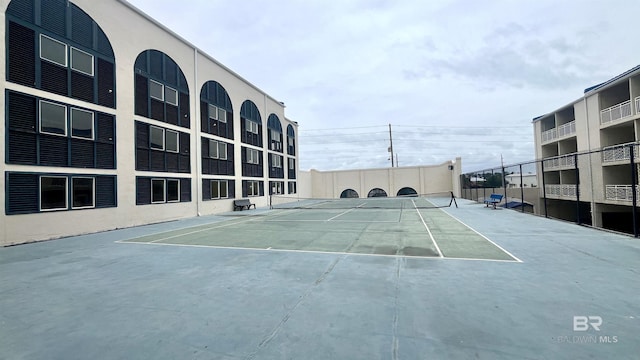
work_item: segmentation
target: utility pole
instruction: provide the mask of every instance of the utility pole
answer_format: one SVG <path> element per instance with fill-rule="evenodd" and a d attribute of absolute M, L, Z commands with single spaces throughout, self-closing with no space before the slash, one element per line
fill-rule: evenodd
<path fill-rule="evenodd" d="M 394 167 L 394 157 L 393 146 L 392 135 L 391 124 L 389 124 L 389 132 L 390 142 L 390 146 L 388 150 L 390 153 L 391 164 L 392 166 L 390 167 Z"/>

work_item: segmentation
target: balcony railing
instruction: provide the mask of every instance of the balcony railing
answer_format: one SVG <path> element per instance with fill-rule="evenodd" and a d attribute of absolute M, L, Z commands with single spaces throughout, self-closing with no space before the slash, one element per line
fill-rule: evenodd
<path fill-rule="evenodd" d="M 569 168 L 567 167 L 574 168 L 575 166 L 575 155 L 566 155 L 550 159 L 544 160 L 544 167 L 545 171 L 550 170 L 554 170 L 560 168 Z"/>
<path fill-rule="evenodd" d="M 565 137 L 573 135 L 576 133 L 576 125 L 575 120 L 557 127 L 546 131 L 542 133 L 542 142 L 546 142 Z"/>
<path fill-rule="evenodd" d="M 547 196 L 552 195 L 550 196 L 567 197 L 573 197 L 573 198 L 577 197 L 577 185 L 570 185 L 564 184 L 562 185 L 545 185 L 545 191 Z"/>
<path fill-rule="evenodd" d="M 636 114 L 640 114 L 640 96 L 639 96 L 635 98 L 635 104 L 636 110 Z"/>
<path fill-rule="evenodd" d="M 632 185 L 606 185 L 605 190 L 605 197 L 607 200 L 632 201 L 633 192 Z M 638 185 L 636 188 L 636 198 L 640 201 L 640 188 Z"/>
<path fill-rule="evenodd" d="M 603 148 L 602 155 L 602 161 L 606 163 L 607 162 L 624 161 L 630 159 L 630 153 L 631 155 L 630 146 L 635 143 L 627 143 L 625 144 L 617 145 Z M 634 159 L 638 162 L 638 145 L 633 146 L 634 152 Z"/>
<path fill-rule="evenodd" d="M 613 106 L 608 108 L 601 111 L 601 124 L 603 125 L 632 115 L 632 111 L 631 100 L 629 100 L 622 103 Z"/>

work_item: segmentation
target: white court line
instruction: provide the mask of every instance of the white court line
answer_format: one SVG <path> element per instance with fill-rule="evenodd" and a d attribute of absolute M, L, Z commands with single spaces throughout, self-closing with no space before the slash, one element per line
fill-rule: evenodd
<path fill-rule="evenodd" d="M 398 223 L 398 221 L 372 221 L 352 220 L 332 220 L 332 222 L 343 223 Z M 295 220 L 291 219 L 293 220 L 266 220 L 263 222 L 319 222 L 327 222 L 330 220 L 315 219 L 301 220 L 299 219 Z"/>
<path fill-rule="evenodd" d="M 354 210 L 356 208 L 352 208 L 337 215 L 332 217 L 325 221 L 331 221 L 336 218 L 346 214 Z M 361 204 L 360 206 L 362 206 Z"/>
<path fill-rule="evenodd" d="M 479 261 L 511 263 L 518 263 L 517 261 L 507 260 L 486 259 L 474 258 L 454 258 L 430 256 L 414 256 L 393 254 L 395 255 L 381 254 L 351 253 L 343 252 L 318 251 L 312 250 L 277 249 L 269 248 L 257 248 L 237 247 L 206 245 L 179 244 L 167 243 L 155 243 L 145 242 L 123 241 L 118 243 L 127 244 L 147 245 L 160 246 L 187 247 L 198 248 L 205 248 L 250 251 L 273 252 L 298 253 L 319 254 L 356 256 L 387 257 L 394 258 L 417 259 L 450 260 Z"/>
<path fill-rule="evenodd" d="M 518 262 L 522 263 L 523 261 L 518 258 L 490 239 L 462 221 L 449 213 L 441 209 L 439 210 L 441 210 L 454 219 L 474 232 L 479 235 L 483 238 L 491 243 L 502 251 L 510 256 Z"/>
<path fill-rule="evenodd" d="M 431 239 L 434 245 L 435 246 L 440 258 L 444 257 L 432 234 L 430 230 L 420 212 L 416 205 L 414 200 L 412 198 L 411 202 L 412 200 L 413 205 L 419 216 Z"/>

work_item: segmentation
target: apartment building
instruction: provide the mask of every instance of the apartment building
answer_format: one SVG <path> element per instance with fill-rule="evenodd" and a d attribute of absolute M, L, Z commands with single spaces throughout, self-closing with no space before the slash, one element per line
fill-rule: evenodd
<path fill-rule="evenodd" d="M 634 193 L 639 200 L 637 184 L 638 164 L 638 144 L 640 140 L 640 65 L 603 83 L 587 88 L 581 98 L 554 111 L 533 119 L 535 139 L 536 158 L 544 160 L 538 165 L 538 174 L 544 174 L 538 178 L 541 197 L 547 197 L 549 213 L 552 216 L 605 228 L 633 233 L 634 213 Z"/>
<path fill-rule="evenodd" d="M 123 0 L 0 0 L 3 68 L 0 76 L 5 102 L 1 110 L 5 125 L 0 128 L 0 157 L 5 160 L 0 163 L 0 204 L 6 209 L 0 218 L 0 245 L 6 245 L 158 222 L 187 217 L 231 211 L 233 199 L 249 197 L 259 206 L 267 206 L 270 193 L 292 194 L 297 192 L 298 151 L 297 146 L 298 124 L 286 118 L 284 104 L 261 90 L 190 43 Z"/>

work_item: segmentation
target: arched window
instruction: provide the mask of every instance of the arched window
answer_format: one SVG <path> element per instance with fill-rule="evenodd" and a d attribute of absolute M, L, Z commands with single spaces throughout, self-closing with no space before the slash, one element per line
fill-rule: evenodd
<path fill-rule="evenodd" d="M 262 147 L 262 120 L 257 106 L 251 100 L 247 100 L 242 104 L 240 113 L 242 141 L 244 143 L 260 147 Z"/>
<path fill-rule="evenodd" d="M 294 129 L 292 125 L 288 125 L 287 128 L 287 154 L 290 155 L 295 155 L 296 148 L 295 147 L 295 133 Z"/>
<path fill-rule="evenodd" d="M 214 81 L 208 81 L 202 87 L 200 95 L 201 109 L 201 123 L 202 131 L 206 133 L 230 139 L 234 139 L 233 128 L 233 107 L 229 95 L 222 85 Z"/>
<path fill-rule="evenodd" d="M 156 50 L 147 50 L 138 55 L 134 66 L 135 72 L 135 114 L 141 116 L 183 127 L 190 128 L 190 117 L 189 90 L 185 75 L 179 67 L 168 55 Z"/>
<path fill-rule="evenodd" d="M 283 138 L 281 122 L 277 115 L 271 113 L 268 118 L 267 125 L 267 129 L 269 130 L 268 137 L 269 146 L 269 150 L 281 152 L 283 151 L 282 142 Z"/>
<path fill-rule="evenodd" d="M 410 187 L 403 187 L 397 192 L 397 196 L 413 197 L 418 196 L 416 190 Z"/>
<path fill-rule="evenodd" d="M 11 0 L 6 11 L 7 27 L 6 59 L 7 81 L 115 109 L 115 61 L 113 49 L 106 35 L 93 19 L 76 5 L 64 0 Z"/>
<path fill-rule="evenodd" d="M 351 189 L 346 189 L 341 193 L 340 198 L 359 198 L 359 196 L 357 192 L 355 190 Z"/>
<path fill-rule="evenodd" d="M 387 197 L 387 193 L 383 189 L 377 188 L 373 188 L 375 189 L 370 190 L 367 196 L 368 197 Z"/>

